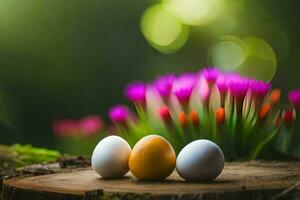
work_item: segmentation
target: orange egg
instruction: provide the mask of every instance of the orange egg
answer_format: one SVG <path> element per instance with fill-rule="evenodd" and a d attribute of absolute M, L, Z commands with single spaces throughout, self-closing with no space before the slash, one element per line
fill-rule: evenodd
<path fill-rule="evenodd" d="M 132 173 L 137 179 L 144 180 L 162 180 L 169 176 L 173 171 L 175 167 L 176 163 L 176 155 L 174 149 L 168 141 L 162 137 L 157 135 L 150 135 L 145 137 L 144 137 L 136 143 L 131 152 L 129 158 L 129 167 Z"/>

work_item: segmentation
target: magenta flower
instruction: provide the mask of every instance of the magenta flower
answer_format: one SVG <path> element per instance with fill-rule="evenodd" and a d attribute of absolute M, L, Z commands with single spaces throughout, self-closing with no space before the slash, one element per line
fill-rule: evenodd
<path fill-rule="evenodd" d="M 134 82 L 127 85 L 125 89 L 125 96 L 131 101 L 135 103 L 141 103 L 141 104 L 145 103 L 146 99 L 146 84 L 144 82 L 136 81 L 138 82 Z"/>
<path fill-rule="evenodd" d="M 157 78 L 154 82 L 154 86 L 157 90 L 161 96 L 165 98 L 168 97 L 172 89 L 173 82 L 175 78 L 176 77 L 172 74 L 166 74 L 168 75 L 161 76 Z"/>
<path fill-rule="evenodd" d="M 211 84 L 215 83 L 216 80 L 220 74 L 220 71 L 216 68 L 205 68 L 200 71 L 200 75 L 204 77 L 209 84 Z"/>
<path fill-rule="evenodd" d="M 225 75 L 219 75 L 216 81 L 216 86 L 220 94 L 223 95 L 227 92 L 228 87 L 227 80 Z"/>
<path fill-rule="evenodd" d="M 239 79 L 242 77 L 237 73 L 223 73 L 225 74 L 220 74 L 217 79 L 216 82 L 216 86 L 219 91 L 220 94 L 223 95 L 228 91 L 230 83 L 231 83 L 231 80 Z"/>
<path fill-rule="evenodd" d="M 112 107 L 109 112 L 109 116 L 111 121 L 117 124 L 124 123 L 126 123 L 128 121 L 129 117 L 129 111 L 127 107 L 123 105 L 117 105 L 113 107 Z"/>
<path fill-rule="evenodd" d="M 252 80 L 249 85 L 252 93 L 252 95 L 259 97 L 263 97 L 268 93 L 271 88 L 271 84 L 269 83 L 264 82 L 262 81 L 256 80 Z"/>
<path fill-rule="evenodd" d="M 293 90 L 288 93 L 289 100 L 290 100 L 293 105 L 297 108 L 300 108 L 300 89 L 295 89 L 297 90 Z"/>
<path fill-rule="evenodd" d="M 197 76 L 193 73 L 185 73 L 181 75 L 174 80 L 172 89 L 172 93 L 176 96 L 180 103 L 187 103 L 189 100 L 193 90 L 196 84 L 197 78 Z"/>
<path fill-rule="evenodd" d="M 230 92 L 238 101 L 242 101 L 245 97 L 248 91 L 249 87 L 249 80 L 241 77 L 235 76 L 233 76 L 229 78 L 228 83 L 228 87 Z"/>
<path fill-rule="evenodd" d="M 81 132 L 86 135 L 92 135 L 99 132 L 101 129 L 103 125 L 102 120 L 99 116 L 89 116 L 84 118 L 78 123 L 80 124 Z"/>

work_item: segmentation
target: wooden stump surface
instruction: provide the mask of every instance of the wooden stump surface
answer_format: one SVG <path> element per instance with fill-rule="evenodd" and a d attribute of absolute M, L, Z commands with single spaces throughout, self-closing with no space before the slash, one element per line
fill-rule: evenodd
<path fill-rule="evenodd" d="M 300 162 L 246 162 L 242 163 L 226 163 L 225 167 L 221 175 L 214 181 L 202 183 L 186 182 L 174 171 L 172 175 L 164 181 L 158 182 L 145 182 L 136 180 L 129 172 L 123 179 L 104 179 L 99 176 L 90 168 L 75 169 L 71 171 L 39 176 L 10 178 L 3 181 L 3 200 L 48 199 L 89 199 L 93 200 L 106 199 L 205 199 L 287 199 L 291 198 L 296 199 L 300 199 Z"/>

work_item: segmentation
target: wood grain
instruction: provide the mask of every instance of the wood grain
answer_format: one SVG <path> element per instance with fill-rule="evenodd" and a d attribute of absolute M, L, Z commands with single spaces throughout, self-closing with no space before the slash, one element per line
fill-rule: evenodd
<path fill-rule="evenodd" d="M 152 199 L 172 197 L 176 198 L 213 199 L 230 199 L 234 197 L 236 199 L 243 199 L 270 198 L 291 187 L 292 187 L 300 181 L 300 162 L 246 162 L 242 163 L 227 163 L 221 175 L 215 181 L 203 183 L 185 182 L 175 171 L 166 181 L 156 182 L 142 182 L 134 179 L 129 172 L 123 179 L 103 179 L 96 174 L 92 169 L 88 168 L 61 173 L 23 178 L 15 178 L 4 180 L 3 185 L 3 200 L 12 200 L 17 199 L 21 200 L 28 199 L 116 199 Z M 294 187 L 286 196 L 295 196 L 299 195 L 300 199 L 299 187 Z"/>

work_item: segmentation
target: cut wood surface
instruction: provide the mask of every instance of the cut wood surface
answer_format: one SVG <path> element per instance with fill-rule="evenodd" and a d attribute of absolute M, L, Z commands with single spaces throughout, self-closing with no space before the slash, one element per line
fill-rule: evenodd
<path fill-rule="evenodd" d="M 164 181 L 158 182 L 145 182 L 136 180 L 129 172 L 123 179 L 103 179 L 99 176 L 90 168 L 75 169 L 68 172 L 37 176 L 11 178 L 3 181 L 3 200 L 46 199 L 89 199 L 93 200 L 106 199 L 165 199 L 169 197 L 175 199 L 184 199 L 188 198 L 199 199 L 267 199 L 271 198 L 275 199 L 286 198 L 300 199 L 300 162 L 260 162 L 231 163 L 226 163 L 225 167 L 221 175 L 214 181 L 204 183 L 194 182 L 186 182 L 175 172 L 168 178 Z"/>

